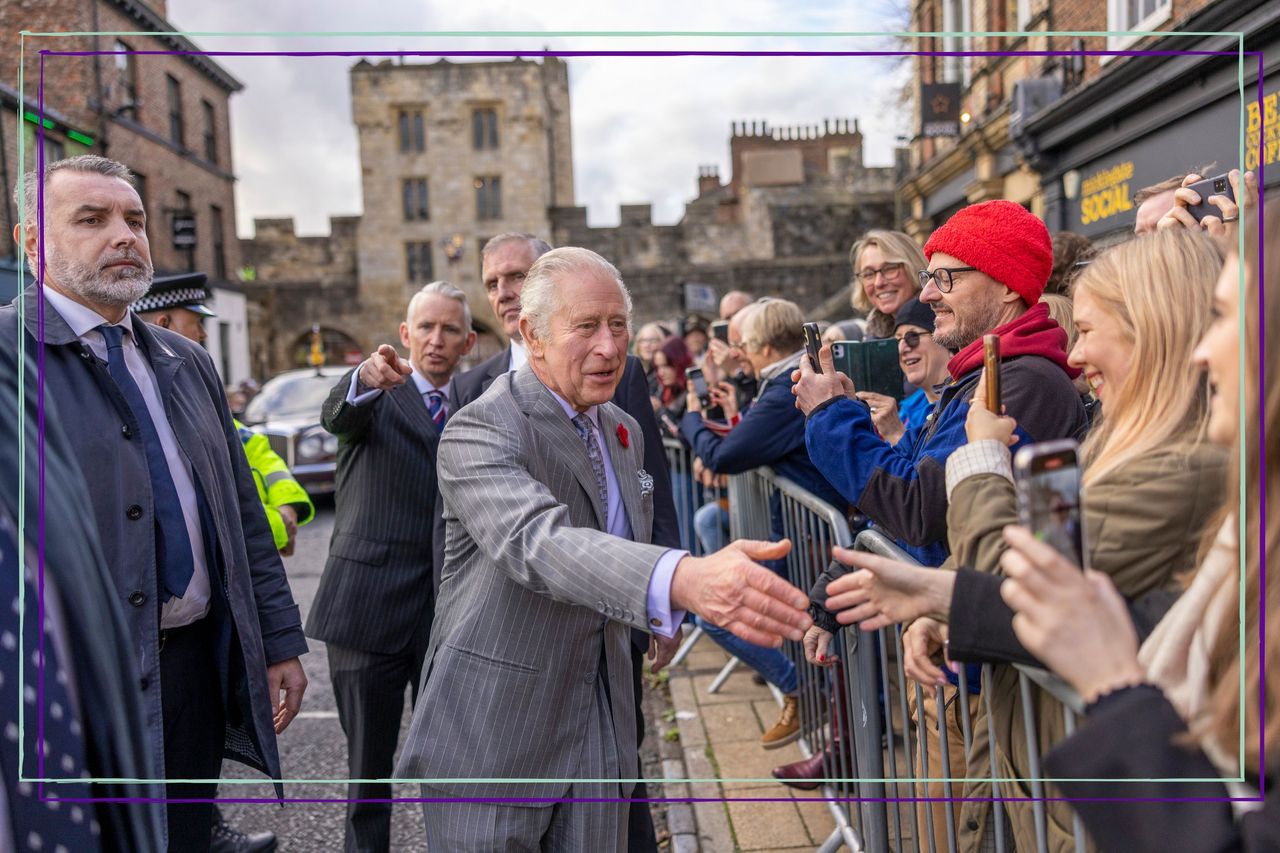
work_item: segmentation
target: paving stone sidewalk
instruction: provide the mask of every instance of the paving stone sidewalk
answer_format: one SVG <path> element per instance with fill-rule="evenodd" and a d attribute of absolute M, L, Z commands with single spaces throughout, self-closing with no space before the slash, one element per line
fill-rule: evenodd
<path fill-rule="evenodd" d="M 668 732 L 674 727 L 679 738 L 664 745 L 664 774 L 669 778 L 743 780 L 665 783 L 663 796 L 728 799 L 736 801 L 693 803 L 691 809 L 670 808 L 671 853 L 735 853 L 739 851 L 816 851 L 836 826 L 826 803 L 812 799 L 820 794 L 793 791 L 770 778 L 772 767 L 803 758 L 798 743 L 767 751 L 760 746 L 761 733 L 776 721 L 780 709 L 769 688 L 753 683 L 751 670 L 741 664 L 714 695 L 706 690 L 729 658 L 710 638 L 703 636 L 682 664 L 670 671 L 669 687 L 676 718 L 665 726 Z M 749 798 L 786 798 L 785 802 L 750 802 Z"/>

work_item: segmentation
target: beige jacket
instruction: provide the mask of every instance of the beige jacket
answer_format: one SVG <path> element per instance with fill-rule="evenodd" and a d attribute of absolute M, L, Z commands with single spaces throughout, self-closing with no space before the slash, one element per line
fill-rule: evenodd
<path fill-rule="evenodd" d="M 1222 504 L 1228 455 L 1224 449 L 1205 443 L 1183 443 L 1134 459 L 1083 492 L 1084 524 L 1090 567 L 1110 575 L 1121 595 L 1132 598 L 1155 589 L 1177 585 L 1179 576 L 1194 567 L 1203 531 Z M 979 473 L 953 480 L 951 460 L 948 464 L 948 529 L 952 557 L 944 568 L 962 566 L 999 574 L 999 560 L 1006 547 L 1002 535 L 1003 526 L 1019 522 L 1014 484 L 1000 473 Z M 998 776 L 1006 778 L 1030 778 L 1030 764 L 1016 669 L 998 664 L 988 690 L 995 737 Z M 1062 705 L 1034 685 L 1032 692 L 1040 755 L 1066 736 Z M 1072 813 L 1067 802 L 1046 802 L 1049 848 L 1052 853 L 1073 852 Z M 970 802 L 962 805 L 959 850 L 977 850 L 991 804 Z M 1007 803 L 1017 849 L 1036 849 L 1031 803 Z M 1000 796 L 1030 797 L 1030 783 L 1002 782 Z M 957 470 L 966 467 L 966 455 L 982 454 L 982 449 L 953 453 Z M 985 719 L 978 720 L 974 728 L 985 729 Z M 986 717 L 984 700 L 979 718 Z M 1051 785 L 1046 795 L 1056 795 Z"/>

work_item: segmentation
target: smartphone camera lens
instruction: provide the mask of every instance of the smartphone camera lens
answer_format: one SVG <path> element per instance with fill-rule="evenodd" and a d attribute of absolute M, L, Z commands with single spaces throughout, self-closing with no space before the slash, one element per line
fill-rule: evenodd
<path fill-rule="evenodd" d="M 1215 192 L 1220 193 L 1225 192 L 1227 188 L 1227 184 L 1225 180 L 1220 179 L 1214 182 L 1214 188 Z"/>

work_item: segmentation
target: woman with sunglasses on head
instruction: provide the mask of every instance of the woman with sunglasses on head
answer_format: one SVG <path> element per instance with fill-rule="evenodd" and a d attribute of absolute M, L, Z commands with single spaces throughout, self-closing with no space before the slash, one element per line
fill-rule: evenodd
<path fill-rule="evenodd" d="M 866 316 L 864 340 L 889 338 L 894 331 L 896 313 L 906 302 L 921 292 L 916 272 L 928 266 L 921 248 L 907 235 L 899 231 L 873 230 L 868 232 L 852 246 L 849 259 L 852 269 L 851 302 L 854 310 Z"/>

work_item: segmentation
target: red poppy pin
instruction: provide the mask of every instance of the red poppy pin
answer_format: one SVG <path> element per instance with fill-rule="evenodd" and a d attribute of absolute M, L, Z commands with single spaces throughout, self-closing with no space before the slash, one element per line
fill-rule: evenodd
<path fill-rule="evenodd" d="M 618 424 L 616 433 L 619 442 L 624 449 L 629 447 L 629 435 L 627 430 L 623 424 Z"/>

